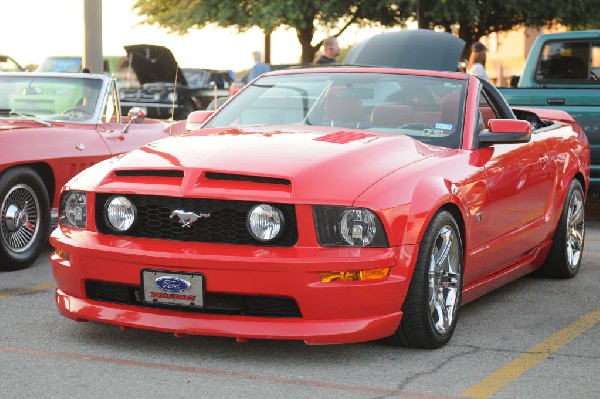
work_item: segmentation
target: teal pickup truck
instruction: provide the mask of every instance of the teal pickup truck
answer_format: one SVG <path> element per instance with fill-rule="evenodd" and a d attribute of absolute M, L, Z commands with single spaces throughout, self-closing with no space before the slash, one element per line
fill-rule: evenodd
<path fill-rule="evenodd" d="M 567 111 L 584 129 L 591 145 L 591 178 L 589 200 L 600 200 L 600 34 L 600 30 L 592 31 L 577 31 L 539 35 L 533 44 L 528 55 L 523 73 L 515 88 L 499 88 L 511 107 L 555 108 Z"/>

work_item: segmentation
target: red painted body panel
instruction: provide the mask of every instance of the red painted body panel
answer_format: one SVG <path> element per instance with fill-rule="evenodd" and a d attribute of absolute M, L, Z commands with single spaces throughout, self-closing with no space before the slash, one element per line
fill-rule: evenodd
<path fill-rule="evenodd" d="M 408 74 L 456 79 L 468 83 L 461 120 L 462 142 L 455 148 L 429 145 L 406 135 L 382 131 L 299 124 L 217 128 L 206 128 L 181 137 L 172 137 L 92 167 L 64 189 L 87 191 L 89 215 L 97 211 L 95 193 L 132 193 L 183 198 L 203 198 L 289 204 L 295 205 L 298 240 L 292 247 L 216 244 L 118 236 L 100 233 L 92 216 L 85 231 L 60 225 L 51 236 L 52 245 L 68 254 L 68 260 L 53 254 L 52 267 L 57 284 L 56 301 L 62 314 L 74 320 L 93 320 L 128 327 L 145 328 L 181 334 L 217 335 L 244 338 L 300 339 L 310 343 L 342 343 L 363 341 L 390 336 L 401 322 L 402 309 L 425 230 L 437 211 L 444 208 L 452 212 L 460 227 L 464 249 L 464 303 L 538 268 L 546 258 L 570 182 L 578 177 L 586 188 L 589 181 L 589 145 L 578 125 L 557 123 L 533 133 L 531 141 L 524 144 L 508 143 L 485 147 L 476 145 L 480 80 L 463 74 L 409 70 L 336 68 L 336 73 Z M 139 288 L 142 268 L 204 274 L 207 292 L 292 297 L 300 309 L 301 317 L 294 319 L 184 312 L 134 305 L 99 302 L 86 297 L 85 280 L 103 281 Z M 330 247 L 319 246 L 313 213 L 315 204 L 369 208 L 380 218 L 389 246 L 385 248 Z M 390 276 L 377 281 L 320 283 L 321 272 L 377 269 L 391 267 Z M 182 178 L 119 177 L 115 171 L 148 170 L 183 170 Z M 207 179 L 206 172 L 290 180 L 288 184 L 268 184 L 245 181 Z M 305 71 L 280 71 L 270 76 L 316 73 L 332 73 L 330 68 Z M 439 124 L 431 135 L 441 137 L 447 125 Z M 237 102 L 233 99 L 225 108 Z"/>
<path fill-rule="evenodd" d="M 3 151 L 0 162 L 0 173 L 16 165 L 46 165 L 51 171 L 54 180 L 46 182 L 47 186 L 54 187 L 55 191 L 49 195 L 52 200 L 52 207 L 57 209 L 60 188 L 78 173 L 90 166 L 118 154 L 133 150 L 153 141 L 167 137 L 171 134 L 182 133 L 185 121 L 177 122 L 171 130 L 171 125 L 160 121 L 147 119 L 144 124 L 132 124 L 128 134 L 121 133 L 125 123 L 113 124 L 55 123 L 51 126 L 46 126 L 30 121 L 22 121 L 7 123 L 0 122 L 0 142 L 2 147 L 11 151 Z"/>

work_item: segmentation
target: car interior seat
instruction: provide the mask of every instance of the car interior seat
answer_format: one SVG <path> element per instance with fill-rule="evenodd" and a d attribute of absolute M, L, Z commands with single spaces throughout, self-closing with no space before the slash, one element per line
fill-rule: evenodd
<path fill-rule="evenodd" d="M 398 127 L 412 122 L 412 107 L 405 105 L 381 105 L 373 108 L 371 115 L 371 126 L 384 127 Z"/>
<path fill-rule="evenodd" d="M 362 103 L 359 99 L 347 98 L 342 95 L 344 88 L 340 86 L 330 87 L 325 98 L 325 116 L 330 122 L 330 126 L 337 126 L 359 128 L 364 122 L 364 111 Z"/>

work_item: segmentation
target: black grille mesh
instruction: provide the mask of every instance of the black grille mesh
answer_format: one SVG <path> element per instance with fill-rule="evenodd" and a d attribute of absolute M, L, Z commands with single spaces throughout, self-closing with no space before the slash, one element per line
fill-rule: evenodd
<path fill-rule="evenodd" d="M 241 295 L 214 293 L 206 292 L 204 298 L 204 307 L 200 309 L 180 306 L 162 306 L 163 308 L 174 309 L 190 312 L 194 312 L 241 315 L 265 317 L 298 318 L 302 316 L 296 302 L 292 299 L 285 297 Z M 86 297 L 93 300 L 137 306 L 149 306 L 140 301 L 140 287 L 121 284 L 87 280 L 85 283 Z"/>
<path fill-rule="evenodd" d="M 285 221 L 284 230 L 281 236 L 274 242 L 264 243 L 257 240 L 251 236 L 246 225 L 246 216 L 249 210 L 258 203 L 245 201 L 232 201 L 209 199 L 180 198 L 157 196 L 133 195 L 124 195 L 137 207 L 137 220 L 132 229 L 124 233 L 114 231 L 109 227 L 105 218 L 105 203 L 115 194 L 97 194 L 96 203 L 96 222 L 98 230 L 103 234 L 122 235 L 134 237 L 151 238 L 191 242 L 203 242 L 269 246 L 293 246 L 297 240 L 297 231 L 295 209 L 293 205 L 287 204 L 271 204 L 281 210 Z M 209 218 L 202 218 L 195 222 L 190 228 L 184 227 L 178 220 L 169 218 L 174 210 L 182 210 L 188 212 L 210 214 Z"/>

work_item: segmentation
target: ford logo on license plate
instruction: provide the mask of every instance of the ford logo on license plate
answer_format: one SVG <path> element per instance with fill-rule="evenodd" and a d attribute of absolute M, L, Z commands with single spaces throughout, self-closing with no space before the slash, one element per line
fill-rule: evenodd
<path fill-rule="evenodd" d="M 172 276 L 163 276 L 156 279 L 155 286 L 159 289 L 168 292 L 176 293 L 183 292 L 189 289 L 191 285 L 191 283 L 181 278 L 176 277 Z"/>

